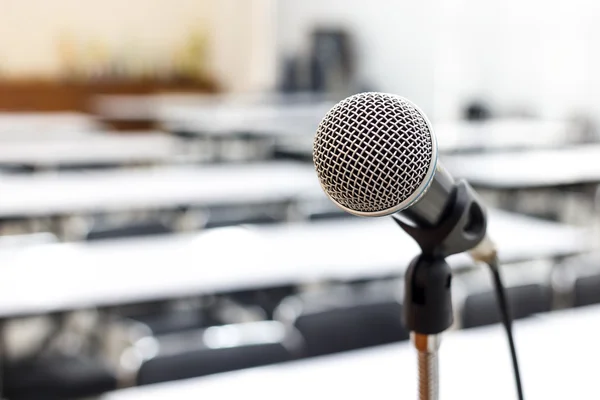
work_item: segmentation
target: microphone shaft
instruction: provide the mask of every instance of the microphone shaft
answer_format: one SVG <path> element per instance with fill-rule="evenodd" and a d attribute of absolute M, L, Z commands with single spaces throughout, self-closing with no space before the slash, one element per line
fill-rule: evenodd
<path fill-rule="evenodd" d="M 419 400 L 439 400 L 439 373 L 438 352 L 440 341 L 439 335 L 424 335 L 413 333 L 413 341 L 418 353 L 418 376 Z"/>
<path fill-rule="evenodd" d="M 432 353 L 419 351 L 418 354 L 419 388 L 419 400 L 438 400 L 439 379 L 438 360 L 437 353 Z"/>

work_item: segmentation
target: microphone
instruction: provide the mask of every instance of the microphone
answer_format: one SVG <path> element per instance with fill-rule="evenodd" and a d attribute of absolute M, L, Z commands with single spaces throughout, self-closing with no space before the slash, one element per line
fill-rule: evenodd
<path fill-rule="evenodd" d="M 486 235 L 487 221 L 485 210 L 474 190 L 464 181 L 455 181 L 438 160 L 437 142 L 430 121 L 418 107 L 405 98 L 391 94 L 368 92 L 348 97 L 331 108 L 319 124 L 313 144 L 313 159 L 317 175 L 323 190 L 334 203 L 349 213 L 364 217 L 392 216 L 399 226 L 416 240 L 423 252 L 412 261 L 405 274 L 404 319 L 418 351 L 420 399 L 435 400 L 438 395 L 438 360 L 439 334 L 452 325 L 453 319 L 451 296 L 452 269 L 445 261 L 446 256 L 469 250 L 474 259 L 486 262 L 492 270 L 503 323 L 507 333 L 519 399 L 523 399 L 520 377 L 507 302 L 501 279 L 494 245 Z"/>
<path fill-rule="evenodd" d="M 408 100 L 397 95 L 373 92 L 365 92 L 348 97 L 331 108 L 319 124 L 314 141 L 313 160 L 321 186 L 329 198 L 338 206 L 347 212 L 361 217 L 378 217 L 391 215 L 423 247 L 423 240 L 433 241 L 431 229 L 448 220 L 462 190 L 465 202 L 462 224 L 463 231 L 456 229 L 451 240 L 469 241 L 446 251 L 446 255 L 473 249 L 483 242 L 485 249 L 477 248 L 479 252 L 491 257 L 492 248 L 490 240 L 485 240 L 486 222 L 485 210 L 475 193 L 465 182 L 456 182 L 438 160 L 437 142 L 430 121 L 419 108 Z M 453 220 L 454 226 L 462 221 Z"/>

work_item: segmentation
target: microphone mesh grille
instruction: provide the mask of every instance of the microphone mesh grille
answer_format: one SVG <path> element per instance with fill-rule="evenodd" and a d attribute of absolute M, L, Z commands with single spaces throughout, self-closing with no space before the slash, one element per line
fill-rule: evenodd
<path fill-rule="evenodd" d="M 318 127 L 314 141 L 313 158 L 318 177 L 325 192 L 337 203 L 350 210 L 366 213 L 384 211 L 398 206 L 416 191 L 423 182 L 432 162 L 433 154 L 432 133 L 422 113 L 409 102 L 401 97 L 389 94 L 371 92 L 354 95 L 336 104 L 324 117 Z"/>

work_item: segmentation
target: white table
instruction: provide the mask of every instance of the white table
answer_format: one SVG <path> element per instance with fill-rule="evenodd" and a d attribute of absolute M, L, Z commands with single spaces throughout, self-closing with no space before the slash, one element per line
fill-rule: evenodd
<path fill-rule="evenodd" d="M 401 274 L 418 251 L 416 244 L 390 219 L 357 219 L 346 221 L 333 221 L 247 228 L 238 227 L 209 230 L 200 233 L 91 243 L 61 243 L 5 249 L 0 248 L 0 315 L 17 315 L 149 300 L 282 285 L 311 283 L 331 279 L 355 279 L 384 277 L 393 274 Z M 589 248 L 585 230 L 493 210 L 490 215 L 490 232 L 500 250 L 501 261 L 508 262 L 576 254 Z M 449 261 L 453 267 L 471 266 L 473 262 L 464 254 L 451 257 Z"/>
<path fill-rule="evenodd" d="M 308 104 L 327 101 L 327 97 L 323 95 L 312 93 L 284 94 L 263 92 L 259 93 L 235 94 L 213 94 L 181 93 L 174 92 L 161 94 L 141 95 L 103 95 L 95 96 L 93 103 L 94 111 L 104 118 L 115 120 L 156 120 L 163 116 L 168 117 L 168 110 L 182 106 L 205 110 L 233 106 L 246 106 L 269 105 L 273 106 L 282 105 Z"/>
<path fill-rule="evenodd" d="M 458 155 L 445 155 L 441 157 L 441 161 L 456 178 L 465 178 L 473 185 L 490 188 L 509 189 L 554 187 L 577 184 L 594 184 L 600 182 L 600 144 L 589 144 L 558 149 L 484 154 Z"/>
<path fill-rule="evenodd" d="M 0 138 L 0 164 L 15 164 L 39 167 L 52 167 L 60 165 L 95 164 L 118 164 L 161 163 L 171 161 L 181 152 L 180 143 L 176 138 L 163 133 L 150 131 L 121 133 L 108 132 L 100 132 L 74 133 L 73 137 L 55 137 L 51 140 L 35 140 L 31 138 L 2 142 Z"/>
<path fill-rule="evenodd" d="M 342 279 L 384 276 L 402 271 L 419 251 L 418 245 L 390 218 L 362 218 L 356 217 L 351 220 L 265 227 L 260 229 L 261 236 L 266 239 L 271 253 L 275 255 L 274 262 L 286 258 L 294 277 L 301 277 L 307 281 L 318 279 Z M 586 230 L 570 226 L 493 209 L 489 212 L 488 231 L 500 250 L 500 257 L 503 262 L 523 261 L 578 253 L 590 249 L 590 240 Z M 464 254 L 449 257 L 450 264 L 454 266 L 469 265 L 473 262 Z"/>
<path fill-rule="evenodd" d="M 550 148 L 577 142 L 579 131 L 566 121 L 511 118 L 503 118 L 480 122 L 434 122 L 433 124 L 439 150 L 444 153 L 485 150 L 492 151 L 504 151 L 515 149 Z M 278 126 L 280 135 L 277 139 L 277 147 L 285 151 L 306 157 L 312 155 L 312 141 L 319 121 L 307 120 L 303 124 L 297 121 L 293 124 L 282 121 Z"/>
<path fill-rule="evenodd" d="M 139 400 L 219 398 L 233 399 L 256 396 L 264 400 L 326 398 L 359 400 L 364 399 L 417 399 L 417 370 L 416 353 L 409 341 L 396 344 L 278 365 L 251 369 L 205 377 L 122 390 L 102 396 L 103 400 Z M 597 365 L 600 354 L 600 308 L 592 307 L 576 310 L 569 310 L 515 322 L 515 338 L 520 360 L 525 396 L 526 400 L 567 399 L 593 399 L 598 391 Z M 440 399 L 499 400 L 516 399 L 516 394 L 506 339 L 501 326 L 497 326 L 449 332 L 444 335 L 440 351 Z"/>
<path fill-rule="evenodd" d="M 4 141 L 12 139 L 27 139 L 42 140 L 47 138 L 54 139 L 58 137 L 68 138 L 79 137 L 87 132 L 100 130 L 101 126 L 92 115 L 73 112 L 0 112 L 0 141 Z"/>
<path fill-rule="evenodd" d="M 118 210 L 170 208 L 182 205 L 209 205 L 262 203 L 274 201 L 284 201 L 306 196 L 323 196 L 312 166 L 293 163 L 267 163 L 263 164 L 172 167 L 166 166 L 138 169 L 79 172 L 41 173 L 30 176 L 0 176 L 0 217 L 21 216 L 38 216 Z"/>
<path fill-rule="evenodd" d="M 452 122 L 440 122 L 434 123 L 434 131 L 438 140 L 439 151 L 446 152 L 473 150 L 506 150 L 519 148 L 523 149 L 534 148 L 550 148 L 577 142 L 581 135 L 576 126 L 568 121 L 558 120 L 543 120 L 531 118 L 500 118 L 479 122 L 464 121 Z"/>
<path fill-rule="evenodd" d="M 312 104 L 290 104 L 284 105 L 262 104 L 255 105 L 235 104 L 205 106 L 191 105 L 175 105 L 162 107 L 158 112 L 158 118 L 166 129 L 172 131 L 182 131 L 193 133 L 216 136 L 225 136 L 242 132 L 249 132 L 259 136 L 270 136 L 295 135 L 307 133 L 313 134 L 321 119 L 334 104 L 330 102 L 323 102 Z M 298 129 L 298 127 L 306 127 L 307 129 Z"/>

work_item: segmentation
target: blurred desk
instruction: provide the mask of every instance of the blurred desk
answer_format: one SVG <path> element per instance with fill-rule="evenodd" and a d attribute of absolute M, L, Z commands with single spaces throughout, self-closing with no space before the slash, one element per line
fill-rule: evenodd
<path fill-rule="evenodd" d="M 101 126 L 92 115 L 73 112 L 0 112 L 0 141 L 12 138 L 21 139 L 33 139 L 63 137 L 79 137 L 81 133 L 100 130 Z"/>
<path fill-rule="evenodd" d="M 278 136 L 306 134 L 313 134 L 321 119 L 334 104 L 329 102 L 310 104 L 265 104 L 251 105 L 245 104 L 207 105 L 182 105 L 164 106 L 158 110 L 158 118 L 164 128 L 172 132 L 184 132 L 192 134 L 215 136 L 223 136 L 241 133 L 248 133 L 258 136 Z"/>
<path fill-rule="evenodd" d="M 64 243 L 28 246 L 21 248 L 0 249 L 0 315 L 11 316 L 188 296 L 340 279 L 345 280 L 383 277 L 402 274 L 413 257 L 418 254 L 418 246 L 390 219 L 357 219 L 353 220 L 305 223 L 247 228 L 238 227 L 209 230 L 200 233 L 91 243 Z M 506 262 L 571 255 L 589 249 L 585 230 L 493 210 L 490 214 L 489 228 L 491 236 L 498 245 L 501 262 Z M 452 256 L 449 261 L 453 267 L 466 267 L 474 264 L 466 254 Z"/>
<path fill-rule="evenodd" d="M 500 150 L 542 148 L 550 148 L 568 144 L 574 144 L 583 139 L 583 133 L 573 124 L 568 121 L 556 120 L 543 120 L 531 118 L 500 118 L 477 122 L 462 121 L 447 123 L 434 123 L 434 130 L 437 138 L 440 151 L 447 152 L 485 150 Z"/>
<path fill-rule="evenodd" d="M 278 263 L 285 262 L 289 267 L 278 272 L 280 278 L 286 271 L 293 273 L 294 281 L 299 277 L 308 282 L 319 279 L 339 279 L 344 280 L 395 275 L 403 271 L 419 252 L 419 248 L 413 240 L 401 230 L 391 218 L 380 218 L 366 219 L 357 217 L 346 221 L 325 221 L 306 224 L 289 224 L 260 228 L 261 237 L 265 239 L 274 257 L 273 262 Z M 576 254 L 588 250 L 590 241 L 586 230 L 566 225 L 493 209 L 489 213 L 488 229 L 492 238 L 498 247 L 500 260 L 504 263 L 549 258 Z M 464 254 L 460 254 L 447 258 L 451 265 L 458 267 L 472 264 L 471 258 Z"/>
<path fill-rule="evenodd" d="M 442 156 L 441 161 L 456 178 L 464 178 L 475 186 L 496 189 L 544 188 L 582 184 L 595 184 L 600 182 L 600 144 L 588 144 L 559 149 L 538 150 L 489 154 L 449 155 Z"/>
<path fill-rule="evenodd" d="M 180 149 L 178 140 L 164 133 L 150 132 L 120 133 L 112 132 L 76 133 L 71 137 L 57 137 L 52 140 L 22 139 L 3 142 L 0 146 L 0 164 L 14 164 L 38 167 L 52 167 L 62 165 L 109 164 L 127 164 L 168 162 L 176 157 Z"/>
<path fill-rule="evenodd" d="M 292 163 L 270 163 L 265 164 L 171 167 L 166 166 L 138 169 L 78 172 L 40 173 L 29 176 L 0 176 L 0 217 L 28 217 L 91 212 L 168 208 L 183 206 L 229 205 L 287 201 L 306 196 L 324 197 L 314 173 L 314 167 Z"/>
<path fill-rule="evenodd" d="M 512 119 L 500 119 L 481 122 L 469 122 L 433 123 L 434 129 L 440 152 L 446 153 L 484 151 L 504 151 L 512 149 L 545 148 L 556 147 L 567 144 L 573 144 L 582 139 L 578 135 L 575 127 L 565 121 L 547 121 L 543 120 L 510 118 Z M 312 155 L 313 138 L 318 123 L 306 119 L 303 123 L 299 122 L 293 124 L 280 122 L 281 132 L 276 145 L 277 149 L 284 153 L 299 156 L 304 159 L 310 159 Z"/>
<path fill-rule="evenodd" d="M 171 93 L 130 95 L 118 94 L 96 96 L 92 102 L 94 111 L 103 117 L 115 120 L 139 120 L 143 119 L 160 120 L 164 118 L 169 121 L 178 116 L 181 110 L 183 116 L 191 116 L 193 120 L 197 119 L 195 111 L 202 113 L 197 117 L 206 117 L 205 112 L 229 110 L 242 108 L 242 112 L 247 113 L 250 108 L 267 106 L 271 108 L 282 106 L 307 105 L 329 102 L 331 106 L 335 103 L 325 95 L 310 92 L 293 94 L 270 93 L 266 92 L 243 94 L 209 94 L 170 92 Z"/>
<path fill-rule="evenodd" d="M 140 400 L 218 398 L 236 399 L 255 395 L 265 400 L 322 398 L 359 399 L 417 399 L 417 353 L 409 342 L 384 346 L 317 358 L 181 381 L 128 389 L 102 396 L 102 400 Z M 519 355 L 525 398 L 531 400 L 591 398 L 598 391 L 597 376 L 597 358 L 600 354 L 600 307 L 567 310 L 515 322 L 515 339 Z M 516 398 L 516 394 L 506 337 L 500 325 L 489 327 L 449 332 L 444 335 L 440 351 L 440 396 L 447 399 L 478 400 L 503 400 Z"/>

